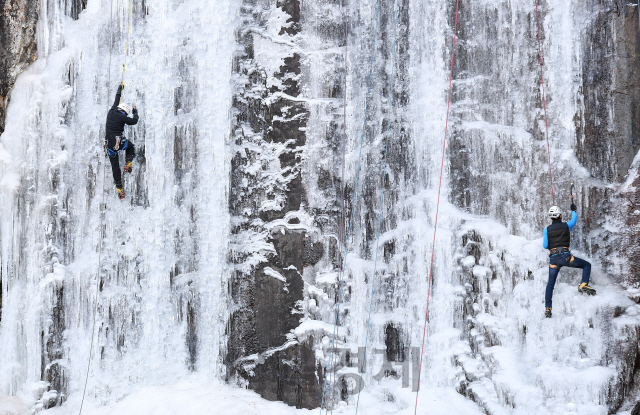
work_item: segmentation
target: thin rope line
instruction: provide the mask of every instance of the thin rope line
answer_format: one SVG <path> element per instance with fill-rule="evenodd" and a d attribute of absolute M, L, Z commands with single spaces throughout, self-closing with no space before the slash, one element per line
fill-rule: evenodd
<path fill-rule="evenodd" d="M 100 289 L 100 281 L 102 252 L 104 236 L 103 233 L 103 217 L 104 213 L 103 208 L 105 204 L 105 197 L 106 167 L 106 163 L 103 163 L 103 175 L 102 200 L 100 208 L 100 233 L 99 254 L 98 269 L 96 285 L 96 293 L 94 301 L 94 311 L 92 329 L 92 333 L 89 357 L 87 366 L 85 382 L 84 386 L 79 415 L 81 415 L 85 398 L 92 357 L 95 333 L 97 309 L 98 309 L 98 300 Z M 111 0 L 111 26 L 110 30 L 111 34 L 110 41 L 109 67 L 108 74 L 108 90 L 111 84 L 111 71 L 113 36 L 113 0 Z M 107 92 L 107 104 L 109 101 L 109 95 Z"/>
<path fill-rule="evenodd" d="M 537 0 L 535 0 L 536 17 L 537 35 L 539 50 L 540 69 L 542 92 L 542 98 L 544 110 L 545 118 L 546 137 L 548 150 L 549 171 L 551 184 L 552 202 L 555 206 L 555 199 L 554 194 L 552 173 L 551 166 L 551 158 L 549 140 L 549 133 L 547 117 L 546 102 L 544 82 L 542 54 L 541 47 L 540 32 L 538 14 L 538 9 Z"/>
<path fill-rule="evenodd" d="M 343 117 L 344 118 L 343 125 L 342 156 L 341 195 L 341 212 L 340 235 L 340 242 L 342 246 L 345 242 L 344 237 L 345 213 L 344 184 L 345 171 L 346 153 L 347 127 L 347 92 L 348 62 L 347 60 L 348 56 L 348 37 L 349 33 L 348 28 L 348 0 L 343 1 L 343 8 L 346 10 L 345 15 L 345 40 L 344 63 L 345 66 L 344 85 Z"/>
<path fill-rule="evenodd" d="M 342 147 L 341 180 L 340 184 L 341 190 L 341 197 L 340 201 L 341 207 L 341 213 L 339 234 L 341 247 L 345 244 L 345 232 L 344 228 L 345 224 L 345 209 L 344 186 L 346 155 L 347 127 L 347 101 L 348 55 L 348 38 L 349 34 L 348 27 L 349 21 L 348 0 L 343 0 L 343 6 L 345 19 L 344 20 L 345 37 L 344 60 L 344 80 L 343 103 L 343 128 Z M 341 261 L 340 266 L 342 267 L 345 258 L 341 256 Z M 333 380 L 335 383 L 335 371 L 333 374 Z M 334 389 L 332 389 L 332 397 L 334 397 Z M 331 411 L 333 415 L 333 408 Z"/>
<path fill-rule="evenodd" d="M 132 8 L 132 4 L 133 0 L 130 0 L 129 14 L 128 25 L 126 42 L 125 51 L 125 55 L 123 67 L 122 81 L 122 85 L 124 83 L 124 79 L 126 67 L 126 63 L 128 51 L 129 38 L 131 21 Z M 124 96 L 124 88 L 121 92 L 120 104 L 121 103 Z"/>
<path fill-rule="evenodd" d="M 392 64 L 391 83 L 388 114 L 388 121 L 385 146 L 384 161 L 384 166 L 382 176 L 382 192 L 381 197 L 379 218 L 377 232 L 376 245 L 370 302 L 368 314 L 367 326 L 363 356 L 363 362 L 366 362 L 366 355 L 368 343 L 371 315 L 376 277 L 377 263 L 379 248 L 379 243 L 381 231 L 381 227 L 386 179 L 386 175 L 388 147 L 390 132 L 393 97 L 394 83 L 397 34 L 397 25 L 398 13 L 397 0 L 394 0 L 394 13 L 395 17 L 394 28 L 394 36 L 392 60 Z M 362 376 L 360 376 L 358 391 L 358 395 L 355 414 L 357 415 L 359 406 L 360 394 L 362 387 Z M 360 375 L 360 368 L 363 367 L 360 361 L 358 363 L 358 372 Z"/>
<path fill-rule="evenodd" d="M 420 360 L 420 365 L 419 369 L 416 396 L 414 415 L 417 415 L 418 398 L 420 387 L 421 372 L 423 360 L 426 329 L 428 318 L 430 296 L 432 279 L 433 263 L 435 249 L 437 226 L 438 221 L 440 197 L 444 163 L 445 157 L 446 142 L 450 104 L 454 61 L 458 14 L 459 6 L 459 0 L 456 0 L 456 8 L 454 28 L 450 78 L 445 126 L 442 153 L 442 157 L 438 193 L 436 211 L 433 242 L 428 284 L 427 300 L 424 324 Z"/>
<path fill-rule="evenodd" d="M 339 290 L 339 296 L 333 333 L 329 359 L 327 366 L 327 371 L 332 361 L 333 350 L 335 343 L 336 330 L 338 323 L 340 306 L 342 295 L 342 289 L 347 262 L 346 259 L 348 253 L 352 228 L 354 212 L 356 207 L 356 198 L 360 172 L 362 151 L 364 139 L 366 132 L 366 126 L 369 102 L 369 96 L 371 88 L 373 69 L 376 52 L 380 6 L 380 0 L 377 3 L 375 31 L 368 83 L 367 92 L 365 100 L 365 107 L 363 125 L 359 153 L 357 173 L 353 192 L 352 205 L 346 243 L 345 253 L 343 257 L 343 266 L 340 279 Z M 328 376 L 325 376 L 320 412 L 322 414 L 327 383 Z"/>

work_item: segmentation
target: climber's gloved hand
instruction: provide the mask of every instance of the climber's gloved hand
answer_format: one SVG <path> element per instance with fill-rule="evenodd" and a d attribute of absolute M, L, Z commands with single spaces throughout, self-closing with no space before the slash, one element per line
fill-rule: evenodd
<path fill-rule="evenodd" d="M 135 116 L 138 112 L 137 108 L 136 107 L 135 105 L 132 111 L 132 112 Z"/>
<path fill-rule="evenodd" d="M 575 204 L 573 202 L 571 205 L 571 211 L 575 211 L 573 212 L 577 211 L 577 208 Z"/>

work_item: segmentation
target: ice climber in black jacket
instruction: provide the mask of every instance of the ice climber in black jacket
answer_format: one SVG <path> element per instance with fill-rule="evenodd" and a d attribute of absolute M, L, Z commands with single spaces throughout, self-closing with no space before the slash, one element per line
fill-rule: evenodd
<path fill-rule="evenodd" d="M 582 268 L 582 280 L 578 290 L 582 293 L 590 295 L 595 295 L 596 291 L 588 285 L 590 277 L 591 265 L 588 261 L 573 256 L 569 249 L 571 240 L 570 233 L 577 222 L 577 209 L 574 203 L 571 204 L 572 216 L 569 222 L 562 222 L 562 212 L 558 206 L 552 206 L 549 210 L 549 218 L 552 219 L 552 224 L 546 228 L 543 233 L 543 247 L 550 250 L 549 263 L 549 280 L 546 288 L 545 301 L 545 317 L 551 318 L 552 314 L 552 299 L 553 291 L 559 271 L 564 266 L 576 268 Z"/>
<path fill-rule="evenodd" d="M 124 125 L 136 125 L 139 119 L 137 110 L 135 105 L 132 112 L 133 118 L 127 117 L 131 110 L 128 104 L 120 103 L 122 91 L 124 87 L 122 82 L 118 89 L 114 103 L 108 113 L 106 123 L 105 148 L 111 163 L 113 175 L 119 198 L 124 200 L 125 194 L 122 181 L 122 175 L 119 163 L 118 153 L 123 150 L 125 151 L 125 162 L 124 171 L 129 174 L 132 169 L 132 162 L 135 155 L 135 149 L 133 143 L 128 140 L 124 137 Z"/>

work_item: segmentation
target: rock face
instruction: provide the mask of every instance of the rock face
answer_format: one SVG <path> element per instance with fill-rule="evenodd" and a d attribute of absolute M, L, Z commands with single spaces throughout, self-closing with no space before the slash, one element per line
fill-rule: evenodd
<path fill-rule="evenodd" d="M 235 121 L 233 126 L 234 156 L 232 160 L 230 206 L 233 219 L 232 258 L 236 268 L 229 288 L 234 310 L 228 324 L 227 362 L 229 379 L 244 380 L 264 398 L 282 400 L 297 407 L 312 408 L 320 407 L 326 375 L 326 362 L 317 360 L 318 351 L 329 354 L 325 330 L 295 331 L 302 319 L 334 321 L 333 309 L 340 295 L 344 297 L 339 320 L 341 325 L 350 325 L 349 303 L 352 281 L 345 281 L 344 293 L 340 294 L 335 278 L 320 283 L 322 275 L 339 276 L 347 231 L 358 235 L 354 250 L 369 262 L 373 257 L 375 246 L 375 225 L 378 215 L 382 166 L 377 162 L 362 161 L 358 185 L 364 193 L 363 198 L 351 199 L 356 171 L 351 171 L 344 177 L 345 154 L 357 151 L 360 144 L 360 125 L 345 126 L 345 76 L 360 99 L 368 93 L 366 76 L 352 78 L 344 72 L 346 64 L 366 68 L 373 64 L 371 92 L 367 98 L 369 109 L 363 140 L 387 134 L 389 119 L 393 120 L 389 133 L 396 137 L 390 144 L 387 169 L 384 230 L 391 229 L 397 221 L 396 202 L 411 187 L 412 161 L 403 149 L 411 144 L 408 122 L 402 111 L 408 102 L 407 82 L 397 81 L 390 96 L 391 61 L 395 46 L 400 45 L 396 53 L 394 73 L 399 80 L 408 77 L 408 4 L 398 9 L 398 33 L 394 43 L 394 4 L 385 4 L 381 11 L 378 25 L 376 58 L 372 64 L 369 52 L 355 52 L 349 63 L 344 62 L 344 43 L 362 37 L 371 48 L 375 34 L 359 26 L 375 21 L 375 14 L 364 4 L 362 10 L 348 9 L 336 2 L 301 5 L 298 0 L 271 2 L 245 2 L 238 41 L 243 47 L 233 66 L 240 81 L 234 101 Z M 404 344 L 407 329 L 399 322 L 386 323 L 390 344 Z M 331 405 L 337 404 L 337 397 L 347 397 L 340 379 L 328 383 Z M 340 13 L 323 14 L 326 7 L 362 15 L 362 21 L 350 22 Z M 278 46 L 297 43 L 304 39 L 300 46 L 321 50 L 317 55 L 301 54 L 292 47 Z M 271 15 L 286 14 L 278 20 L 261 21 L 259 10 L 268 10 Z M 396 254 L 394 241 L 384 246 L 386 261 Z M 275 67 L 259 55 L 281 60 L 282 65 Z M 391 115 L 386 113 L 390 100 L 397 106 Z M 375 143 L 379 154 L 384 153 L 384 141 Z M 345 128 L 350 128 L 356 139 L 347 138 Z M 340 335 L 335 347 L 340 347 L 346 339 Z M 352 209 L 356 211 L 353 223 L 348 222 Z M 404 270 L 397 280 L 408 278 Z M 313 126 L 307 122 L 313 112 Z"/>
<path fill-rule="evenodd" d="M 301 272 L 307 264 L 316 264 L 323 252 L 322 243 L 315 244 L 301 225 L 301 203 L 307 198 L 302 184 L 300 155 L 306 143 L 305 129 L 308 116 L 307 106 L 299 100 L 300 92 L 301 57 L 299 53 L 284 51 L 280 54 L 282 65 L 273 72 L 266 68 L 272 64 L 256 56 L 255 39 L 268 38 L 267 42 L 287 42 L 300 32 L 300 0 L 281 0 L 271 7 L 281 10 L 285 17 L 274 27 L 261 19 L 260 10 L 270 7 L 266 2 L 245 1 L 242 10 L 243 23 L 239 30 L 238 42 L 244 49 L 235 59 L 233 69 L 239 80 L 234 101 L 235 118 L 232 129 L 233 151 L 229 205 L 233 224 L 231 257 L 235 268 L 229 287 L 234 311 L 230 316 L 226 360 L 231 378 L 239 375 L 248 380 L 249 387 L 269 400 L 281 400 L 298 407 L 313 408 L 318 406 L 320 393 L 314 354 L 309 344 L 292 340 L 289 333 L 299 325 L 304 286 Z"/>
<path fill-rule="evenodd" d="M 5 109 L 7 96 L 15 81 L 16 76 L 22 72 L 26 67 L 36 59 L 37 48 L 36 41 L 36 27 L 40 2 L 36 0 L 3 0 L 0 4 L 0 134 L 4 129 Z"/>
<path fill-rule="evenodd" d="M 577 153 L 580 161 L 596 178 L 613 183 L 619 183 L 625 180 L 634 157 L 640 148 L 640 79 L 640 43 L 638 37 L 638 10 L 631 3 L 622 1 L 591 1 L 588 5 L 594 12 L 585 32 L 585 40 L 582 81 L 580 92 L 583 99 L 583 110 L 576 115 Z"/>
<path fill-rule="evenodd" d="M 624 34 L 616 36 L 613 45 L 615 52 L 609 59 L 613 61 L 615 77 L 613 96 L 616 119 L 609 121 L 617 135 L 615 143 L 621 154 L 619 163 L 620 175 L 619 181 L 626 183 L 620 196 L 622 202 L 614 215 L 619 218 L 624 218 L 623 229 L 625 229 L 623 238 L 619 241 L 624 248 L 624 284 L 640 289 L 640 158 L 634 158 L 640 148 L 640 41 L 638 15 L 640 7 L 633 8 L 628 2 L 617 3 L 610 13 L 616 29 Z"/>
<path fill-rule="evenodd" d="M 581 89 L 582 109 L 575 117 L 578 158 L 594 178 L 610 184 L 615 187 L 589 190 L 588 198 L 599 202 L 585 206 L 588 226 L 595 232 L 606 223 L 613 224 L 622 231 L 598 236 L 589 246 L 590 252 L 599 252 L 613 274 L 624 276 L 619 282 L 631 287 L 639 288 L 640 280 L 640 242 L 637 224 L 639 215 L 637 211 L 638 199 L 637 185 L 638 161 L 633 159 L 640 148 L 640 44 L 638 21 L 638 7 L 624 1 L 608 2 L 593 1 L 588 5 L 595 11 L 586 30 L 585 51 Z"/>

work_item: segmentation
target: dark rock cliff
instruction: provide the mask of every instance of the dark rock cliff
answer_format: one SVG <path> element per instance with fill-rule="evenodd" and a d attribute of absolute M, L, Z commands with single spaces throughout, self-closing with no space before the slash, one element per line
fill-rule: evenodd
<path fill-rule="evenodd" d="M 242 24 L 238 31 L 238 42 L 242 48 L 234 62 L 233 71 L 238 80 L 233 102 L 234 120 L 232 130 L 233 150 L 229 207 L 232 215 L 231 261 L 236 265 L 229 286 L 229 295 L 234 304 L 229 321 L 226 361 L 229 379 L 245 380 L 250 387 L 269 400 L 280 400 L 298 407 L 311 408 L 319 406 L 320 387 L 314 354 L 309 343 L 299 343 L 291 338 L 290 331 L 298 326 L 301 312 L 298 302 L 303 299 L 302 271 L 306 261 L 318 261 L 308 251 L 314 249 L 305 232 L 294 225 L 300 224 L 299 211 L 305 195 L 301 179 L 300 155 L 306 142 L 305 129 L 308 110 L 303 102 L 297 99 L 300 95 L 299 76 L 301 72 L 301 57 L 297 52 L 285 53 L 281 56 L 283 64 L 275 73 L 270 73 L 256 56 L 255 38 L 284 43 L 293 38 L 300 30 L 300 5 L 298 0 L 282 0 L 275 3 L 245 0 L 242 9 Z M 270 6 L 279 8 L 289 16 L 280 28 L 268 27 L 263 14 Z M 277 38 L 270 38 L 267 29 L 276 30 Z"/>
<path fill-rule="evenodd" d="M 586 30 L 584 44 L 583 74 L 580 92 L 583 99 L 583 111 L 576 115 L 577 152 L 580 161 L 594 177 L 609 183 L 624 181 L 635 155 L 640 148 L 640 50 L 637 8 L 625 1 L 590 1 L 586 6 L 591 12 L 591 21 Z"/>
<path fill-rule="evenodd" d="M 638 24 L 638 7 L 626 2 L 591 1 L 587 5 L 593 18 L 587 26 L 584 46 L 583 77 L 580 89 L 581 109 L 575 116 L 576 134 L 576 152 L 581 164 L 585 166 L 593 178 L 609 186 L 585 188 L 581 207 L 584 211 L 586 229 L 583 247 L 602 258 L 603 263 L 613 272 L 624 277 L 619 283 L 637 287 L 640 280 L 640 264 L 639 260 L 640 244 L 637 225 L 637 191 L 630 191 L 624 185 L 619 193 L 619 187 L 638 170 L 638 164 L 632 164 L 640 146 L 640 34 Z M 622 232 L 601 232 L 606 223 L 613 224 Z M 615 260 L 620 255 L 623 261 Z M 587 199 L 593 203 L 583 203 Z"/>
<path fill-rule="evenodd" d="M 598 255 L 612 274 L 623 276 L 619 282 L 627 287 L 638 288 L 640 284 L 640 196 L 638 189 L 640 173 L 640 160 L 634 158 L 640 149 L 640 35 L 637 6 L 626 2 L 591 1 L 588 6 L 592 12 L 592 19 L 586 30 L 585 51 L 581 89 L 582 111 L 575 115 L 577 155 L 592 177 L 609 185 L 605 187 L 585 189 L 585 197 L 593 203 L 583 205 L 585 220 L 590 231 L 584 245 L 591 253 Z M 617 231 L 603 232 L 602 228 L 612 224 Z"/>
<path fill-rule="evenodd" d="M 18 74 L 22 72 L 26 67 L 36 59 L 37 48 L 36 39 L 36 27 L 40 2 L 36 0 L 3 0 L 0 4 L 0 134 L 4 131 L 5 112 L 7 96 L 12 87 Z"/>
<path fill-rule="evenodd" d="M 618 32 L 611 43 L 614 50 L 609 59 L 615 67 L 615 81 L 612 88 L 611 98 L 614 102 L 615 118 L 610 124 L 615 134 L 614 144 L 619 153 L 618 162 L 614 164 L 619 170 L 618 181 L 623 182 L 631 180 L 617 199 L 621 199 L 620 209 L 612 214 L 621 219 L 624 237 L 615 244 L 622 244 L 626 263 L 624 268 L 625 284 L 636 288 L 640 287 L 640 160 L 633 160 L 640 149 L 640 30 L 638 16 L 640 9 L 626 2 L 620 2 L 609 10 L 610 17 L 615 23 L 615 27 Z M 616 246 L 608 248 L 615 252 Z M 597 102 L 595 98 L 590 102 Z"/>

